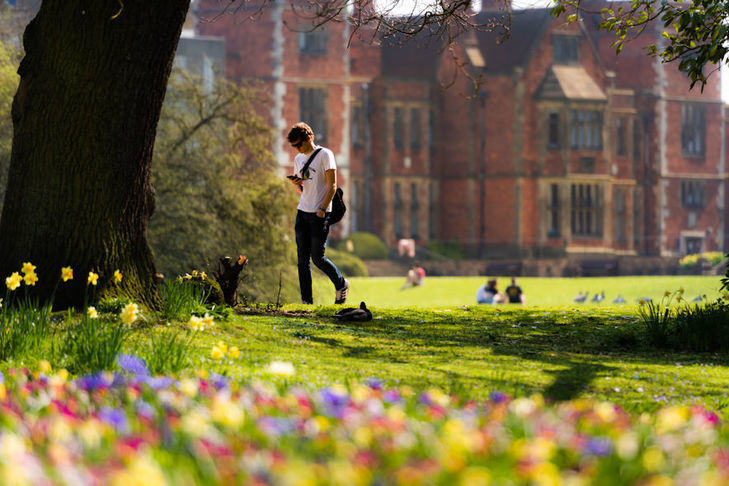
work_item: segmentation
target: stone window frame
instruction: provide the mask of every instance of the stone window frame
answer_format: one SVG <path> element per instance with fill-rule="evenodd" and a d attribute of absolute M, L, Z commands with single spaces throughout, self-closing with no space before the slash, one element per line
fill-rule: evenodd
<path fill-rule="evenodd" d="M 569 145 L 572 150 L 588 150 L 601 151 L 603 148 L 603 135 L 604 109 L 592 106 L 571 106 L 569 113 Z"/>
<path fill-rule="evenodd" d="M 307 55 L 326 55 L 329 41 L 329 29 L 324 25 L 311 30 L 308 26 L 301 29 L 298 34 L 298 43 L 299 53 Z"/>
<path fill-rule="evenodd" d="M 393 233 L 396 239 L 402 238 L 404 234 L 403 225 L 403 206 L 401 184 L 397 181 L 393 181 Z"/>
<path fill-rule="evenodd" d="M 364 110 L 362 104 L 356 102 L 351 104 L 350 136 L 352 147 L 356 149 L 364 147 Z"/>
<path fill-rule="evenodd" d="M 560 111 L 556 109 L 550 109 L 547 113 L 547 148 L 551 150 L 559 149 L 561 145 L 560 132 Z"/>
<path fill-rule="evenodd" d="M 704 159 L 706 154 L 706 118 L 707 120 L 706 106 L 704 103 L 690 102 L 681 102 L 681 142 L 682 154 L 686 157 L 697 158 Z"/>
<path fill-rule="evenodd" d="M 575 64 L 579 63 L 579 54 L 581 37 L 579 34 L 553 33 L 551 37 L 551 43 L 553 55 L 553 60 L 554 64 L 562 65 L 567 64 Z"/>
<path fill-rule="evenodd" d="M 628 241 L 627 214 L 627 192 L 621 187 L 615 187 L 614 199 L 615 215 L 615 236 L 617 243 L 623 244 Z"/>
<path fill-rule="evenodd" d="M 409 110 L 409 145 L 411 153 L 419 153 L 422 149 L 422 124 L 421 115 L 422 109 L 418 106 L 411 106 Z"/>
<path fill-rule="evenodd" d="M 410 182 L 410 215 L 409 213 L 410 220 L 410 237 L 415 240 L 419 240 L 418 228 L 419 230 L 419 223 L 418 225 L 420 204 L 418 196 L 418 186 L 417 182 Z"/>
<path fill-rule="evenodd" d="M 393 148 L 398 151 L 404 150 L 405 146 L 405 133 L 406 129 L 405 125 L 404 114 L 405 110 L 403 106 L 393 106 L 392 117 Z"/>
<path fill-rule="evenodd" d="M 604 191 L 601 185 L 593 182 L 579 182 L 575 181 L 570 183 L 570 227 L 571 235 L 583 238 L 598 238 L 602 237 L 604 229 L 603 207 Z"/>
<path fill-rule="evenodd" d="M 615 116 L 615 152 L 617 156 L 622 157 L 626 157 L 628 153 L 627 123 L 627 117 L 623 116 Z"/>
<path fill-rule="evenodd" d="M 561 236 L 561 209 L 560 188 L 560 184 L 556 183 L 549 184 L 547 204 L 547 238 L 557 238 Z"/>
<path fill-rule="evenodd" d="M 681 180 L 680 187 L 680 196 L 682 207 L 688 209 L 703 209 L 707 203 L 707 186 L 706 181 L 686 179 L 688 180 Z"/>
<path fill-rule="evenodd" d="M 315 135 L 315 143 L 320 144 L 324 144 L 328 143 L 328 128 L 329 123 L 327 106 L 329 95 L 327 86 L 317 85 L 298 85 L 299 105 L 299 120 L 309 124 Z M 318 100 L 316 94 L 321 94 Z"/>

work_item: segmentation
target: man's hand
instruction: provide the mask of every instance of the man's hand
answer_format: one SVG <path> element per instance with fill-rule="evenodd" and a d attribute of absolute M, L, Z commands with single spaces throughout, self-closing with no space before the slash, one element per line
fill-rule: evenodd
<path fill-rule="evenodd" d="M 317 209 L 316 215 L 320 218 L 324 219 L 326 215 L 325 212 L 320 209 L 318 211 Z"/>
<path fill-rule="evenodd" d="M 288 175 L 287 177 L 294 185 L 299 186 L 301 185 L 302 181 L 302 179 L 295 175 Z"/>

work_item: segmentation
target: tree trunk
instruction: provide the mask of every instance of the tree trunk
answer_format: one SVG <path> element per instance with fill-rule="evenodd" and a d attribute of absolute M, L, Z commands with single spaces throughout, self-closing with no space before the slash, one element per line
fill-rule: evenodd
<path fill-rule="evenodd" d="M 57 285 L 56 308 L 82 304 L 89 270 L 100 274 L 98 292 L 112 289 L 112 273 L 118 268 L 124 275 L 120 291 L 150 305 L 157 302 L 154 261 L 146 239 L 147 223 L 154 209 L 154 196 L 149 177 L 156 128 L 176 47 L 191 0 L 43 0 L 39 13 L 27 27 L 24 36 L 25 56 L 18 70 L 21 78 L 13 104 L 14 136 L 7 191 L 0 224 L 0 289 L 6 277 L 28 260 L 37 266 L 38 283 L 33 291 L 43 298 L 50 296 L 59 279 L 62 266 L 72 266 L 75 280 Z"/>

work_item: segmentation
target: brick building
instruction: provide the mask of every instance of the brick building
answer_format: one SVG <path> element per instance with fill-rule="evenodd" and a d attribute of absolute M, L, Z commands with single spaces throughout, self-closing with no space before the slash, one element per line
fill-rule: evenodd
<path fill-rule="evenodd" d="M 341 231 L 371 231 L 392 245 L 401 237 L 413 237 L 421 247 L 431 240 L 458 240 L 471 255 L 483 258 L 600 254 L 671 256 L 726 248 L 725 175 L 726 110 L 721 100 L 719 74 L 712 75 L 704 91 L 689 91 L 688 82 L 674 64 L 664 65 L 646 55 L 641 47 L 660 38 L 659 31 L 647 32 L 615 56 L 610 35 L 597 30 L 595 17 L 567 26 L 544 10 L 514 11 L 509 39 L 500 43 L 496 33 L 474 32 L 465 35 L 452 53 L 428 39 L 374 45 L 352 38 L 347 23 L 330 23 L 312 32 L 304 16 L 292 13 L 288 2 L 277 1 L 258 12 L 252 5 L 231 15 L 221 14 L 218 2 L 203 0 L 194 7 L 198 18 L 216 20 L 197 22 L 197 33 L 225 38 L 226 76 L 234 80 L 254 78 L 264 83 L 272 99 L 265 108 L 280 137 L 272 149 L 283 167 L 289 167 L 294 155 L 284 139 L 288 126 L 301 119 L 310 122 L 319 141 L 335 151 L 350 210 Z M 478 21 L 502 18 L 504 11 L 480 11 Z M 483 79 L 476 92 L 467 75 Z M 465 72 L 456 72 L 458 60 L 468 60 Z M 242 22 L 247 13 L 256 17 L 255 22 Z"/>

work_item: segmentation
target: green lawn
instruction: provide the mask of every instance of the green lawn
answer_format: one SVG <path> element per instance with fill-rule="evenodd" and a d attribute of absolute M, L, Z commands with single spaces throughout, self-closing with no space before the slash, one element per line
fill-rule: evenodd
<path fill-rule="evenodd" d="M 573 298 L 580 292 L 588 291 L 591 298 L 595 293 L 606 292 L 603 304 L 610 305 L 618 294 L 622 295 L 631 307 L 638 298 L 649 297 L 659 301 L 665 290 L 674 291 L 684 287 L 686 298 L 690 300 L 704 294 L 711 300 L 717 298 L 720 282 L 718 276 L 628 276 L 624 277 L 566 278 L 547 278 L 527 277 L 519 278 L 518 282 L 525 294 L 528 306 L 574 306 Z M 485 283 L 485 277 L 426 277 L 424 286 L 401 290 L 405 278 L 389 277 L 351 278 L 350 302 L 357 303 L 363 300 L 370 305 L 381 307 L 414 306 L 436 307 L 470 305 L 475 304 L 475 295 L 478 288 Z M 330 304 L 333 300 L 333 290 L 330 281 L 318 277 L 315 281 L 315 303 Z M 511 280 L 502 276 L 498 281 L 500 290 L 504 290 Z M 595 307 L 594 303 L 588 302 L 583 307 Z"/>
<path fill-rule="evenodd" d="M 297 371 L 289 380 L 304 385 L 321 386 L 379 378 L 390 385 L 411 386 L 418 392 L 433 387 L 468 398 L 482 399 L 495 389 L 517 396 L 539 393 L 554 401 L 588 397 L 610 400 L 632 411 L 651 411 L 662 405 L 700 403 L 711 409 L 721 409 L 728 405 L 726 384 L 729 380 L 728 357 L 711 354 L 689 354 L 653 349 L 642 342 L 640 327 L 633 309 L 595 309 L 560 310 L 513 308 L 500 311 L 493 307 L 475 306 L 467 308 L 421 309 L 374 307 L 375 320 L 365 324 L 339 323 L 329 317 L 336 307 L 288 307 L 288 313 L 313 312 L 299 317 L 262 315 L 238 316 L 198 335 L 190 353 L 192 367 L 212 370 L 244 379 L 267 378 L 264 367 L 273 360 L 290 361 Z M 209 356 L 212 346 L 219 341 L 240 347 L 242 358 L 225 362 L 212 360 Z"/>

